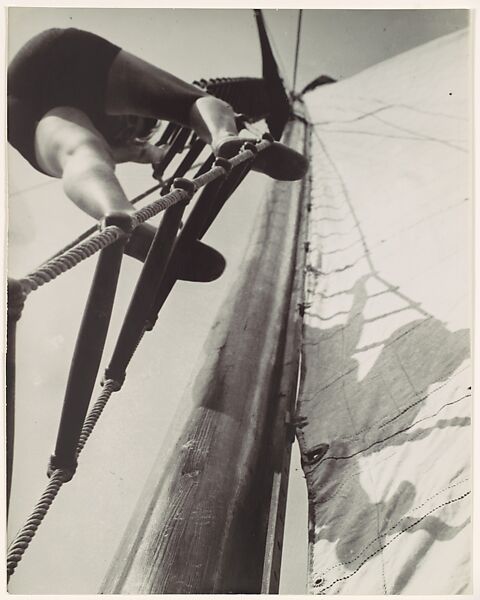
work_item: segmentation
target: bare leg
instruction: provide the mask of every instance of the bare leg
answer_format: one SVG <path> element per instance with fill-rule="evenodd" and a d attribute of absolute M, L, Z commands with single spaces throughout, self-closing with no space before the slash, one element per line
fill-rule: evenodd
<path fill-rule="evenodd" d="M 200 138 L 214 147 L 217 142 L 225 137 L 237 135 L 234 112 L 229 104 L 208 94 L 161 69 L 123 50 L 117 56 L 111 67 L 107 84 L 106 109 L 109 114 L 134 114 L 168 120 L 192 128 Z"/>
<path fill-rule="evenodd" d="M 62 179 L 64 190 L 68 197 L 82 210 L 97 220 L 114 211 L 121 211 L 132 214 L 134 209 L 125 194 L 115 174 L 115 163 L 109 146 L 84 113 L 71 107 L 59 107 L 46 114 L 37 126 L 35 140 L 36 157 L 39 164 L 49 175 Z M 156 230 L 150 224 L 142 224 L 135 231 L 126 249 L 129 254 L 141 260 L 145 257 Z"/>
<path fill-rule="evenodd" d="M 41 120 L 37 127 L 35 137 L 35 150 L 38 163 L 48 174 L 62 179 L 64 189 L 68 197 L 82 210 L 96 219 L 100 219 L 110 212 L 117 211 L 133 213 L 134 209 L 128 200 L 115 175 L 115 163 L 108 144 L 82 111 L 69 107 L 58 107 L 47 113 Z"/>
<path fill-rule="evenodd" d="M 109 73 L 106 98 L 106 111 L 111 114 L 135 114 L 169 120 L 191 128 L 196 132 L 198 136 L 210 145 L 217 156 L 229 157 L 236 153 L 246 139 L 238 137 L 234 112 L 229 104 L 212 96 L 127 52 L 121 51 L 115 59 Z M 280 143 L 276 142 L 265 151 L 259 154 L 253 165 L 253 169 L 278 179 L 293 180 L 303 178 L 309 164 L 303 156 Z"/>
<path fill-rule="evenodd" d="M 82 210 L 96 219 L 100 219 L 112 211 L 121 211 L 131 214 L 134 210 L 115 175 L 115 162 L 110 147 L 85 114 L 78 110 L 70 107 L 58 107 L 45 115 L 37 126 L 35 138 L 35 146 L 37 162 L 48 175 L 62 179 L 64 189 L 68 197 Z M 211 281 L 220 276 L 225 267 L 225 261 L 221 254 L 199 242 L 192 251 L 192 255 L 186 259 L 179 277 L 194 281 Z M 128 254 L 140 260 L 145 259 L 157 229 L 146 222 L 136 228 L 125 249 Z"/>

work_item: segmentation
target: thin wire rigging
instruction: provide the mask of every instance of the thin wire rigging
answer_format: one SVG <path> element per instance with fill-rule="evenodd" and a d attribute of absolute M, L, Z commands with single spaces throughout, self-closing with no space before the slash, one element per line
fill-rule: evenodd
<path fill-rule="evenodd" d="M 296 47 L 295 54 L 294 67 L 293 76 L 292 95 L 295 95 L 298 64 L 299 52 L 301 32 L 302 16 L 303 12 L 302 9 L 299 9 L 298 19 L 297 32 Z"/>
<path fill-rule="evenodd" d="M 279 69 L 281 77 L 288 87 L 289 87 L 286 74 L 287 70 L 284 64 L 277 46 L 275 42 L 274 35 L 273 37 L 271 29 L 267 23 L 265 18 L 264 20 L 265 28 L 267 32 L 270 41 L 273 48 L 273 51 L 276 59 L 279 64 Z"/>

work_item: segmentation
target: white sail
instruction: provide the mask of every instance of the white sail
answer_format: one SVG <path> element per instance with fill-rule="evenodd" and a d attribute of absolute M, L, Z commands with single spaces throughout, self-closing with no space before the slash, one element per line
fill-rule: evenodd
<path fill-rule="evenodd" d="M 470 112 L 470 37 L 465 30 L 418 47 L 343 81 L 320 87 L 304 96 L 312 123 L 312 203 L 309 223 L 303 353 L 303 377 L 299 404 L 298 429 L 309 490 L 310 512 L 310 592 L 332 594 L 450 594 L 470 592 L 471 505 L 470 484 L 471 431 L 470 304 L 471 235 Z"/>

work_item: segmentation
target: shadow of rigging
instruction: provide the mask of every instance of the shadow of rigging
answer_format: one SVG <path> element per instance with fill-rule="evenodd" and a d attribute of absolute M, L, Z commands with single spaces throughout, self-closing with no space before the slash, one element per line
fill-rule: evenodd
<path fill-rule="evenodd" d="M 394 491 L 387 486 L 379 501 L 373 501 L 364 486 L 366 479 L 378 491 L 364 460 L 383 450 L 376 460 L 387 460 L 406 443 L 416 443 L 440 429 L 469 426 L 470 418 L 446 418 L 441 413 L 449 406 L 469 398 L 471 392 L 451 382 L 466 368 L 459 368 L 469 356 L 469 330 L 451 332 L 437 319 L 430 315 L 385 280 L 373 274 L 360 276 L 345 293 L 352 295 L 352 305 L 344 322 L 331 326 L 310 317 L 304 327 L 304 367 L 300 409 L 297 419 L 297 429 L 303 449 L 305 473 L 315 496 L 310 499 L 315 522 L 312 543 L 324 540 L 334 543 L 339 564 L 331 567 L 313 582 L 317 592 L 332 588 L 332 571 L 341 566 L 349 578 L 384 548 L 386 537 L 423 530 L 430 534 L 424 552 L 436 541 L 452 539 L 465 527 L 469 519 L 457 526 L 452 526 L 433 515 L 431 505 L 441 506 L 441 494 L 425 507 L 420 506 L 414 484 L 404 479 Z M 373 278 L 385 285 L 382 313 L 372 319 L 364 316 L 367 303 L 381 292 L 368 295 L 366 283 Z M 390 320 L 390 334 L 381 339 L 366 338 L 369 344 L 364 343 L 365 326 L 377 319 Z M 413 572 L 406 566 L 394 583 L 395 594 L 402 589 Z M 367 371 L 359 372 L 365 354 L 373 351 L 375 357 Z M 398 307 L 399 298 L 405 303 L 403 321 L 398 321 L 402 312 Z M 388 312 L 389 294 L 395 295 L 394 309 Z M 435 407 L 425 414 L 425 402 Z M 448 385 L 446 394 L 433 396 Z M 416 481 L 423 473 L 417 472 L 412 474 Z M 388 331 L 387 323 L 380 331 Z M 417 427 L 424 420 L 426 427 Z"/>

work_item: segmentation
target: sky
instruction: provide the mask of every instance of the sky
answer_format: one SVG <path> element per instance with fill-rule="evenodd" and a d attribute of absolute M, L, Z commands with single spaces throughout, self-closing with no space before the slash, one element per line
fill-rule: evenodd
<path fill-rule="evenodd" d="M 210 285 L 179 284 L 154 332 L 146 336 L 129 372 L 129 379 L 100 424 L 84 456 L 76 479 L 66 485 L 13 579 L 12 593 L 95 593 L 126 525 L 163 437 L 172 420 L 214 318 L 241 264 L 266 181 L 261 175 L 252 174 L 227 205 L 206 240 L 227 255 L 228 269 L 220 280 Z M 250 10 L 16 8 L 9 11 L 8 52 L 10 57 L 34 34 L 49 27 L 76 27 L 93 31 L 186 80 L 223 76 L 260 76 L 261 62 L 254 17 Z M 89 261 L 30 297 L 18 332 L 17 421 L 16 471 L 12 496 L 12 531 L 20 526 L 45 485 L 45 466 L 52 449 L 73 345 L 93 268 Z M 321 73 L 343 79 L 402 51 L 468 25 L 467 11 L 368 11 L 306 10 L 303 14 L 298 68 L 297 91 Z M 92 221 L 65 200 L 60 183 L 34 171 L 16 152 L 8 150 L 10 275 L 22 276 L 86 228 Z M 293 522 L 285 549 L 289 552 L 285 592 L 304 593 L 306 548 L 305 493 L 299 467 L 295 466 L 296 481 L 289 509 Z M 298 10 L 265 10 L 265 18 L 282 74 L 289 88 L 292 82 L 298 15 Z M 111 349 L 140 265 L 126 258 L 112 324 L 113 337 L 107 342 L 106 357 Z M 129 197 L 152 185 L 149 166 L 123 165 L 117 171 Z"/>
<path fill-rule="evenodd" d="M 72 25 L 93 31 L 188 80 L 194 80 L 201 73 L 203 77 L 230 76 L 259 76 L 261 72 L 260 54 L 253 11 L 244 9 L 219 10 L 215 9 L 95 9 L 61 8 L 14 8 L 9 10 L 9 52 L 12 56 L 23 43 L 36 33 L 53 25 L 67 27 Z M 320 74 L 327 74 L 337 79 L 347 77 L 375 63 L 432 39 L 466 26 L 468 22 L 468 10 L 310 10 L 303 11 L 297 83 L 299 90 Z M 298 11 L 289 9 L 276 10 L 268 9 L 263 12 L 282 74 L 288 87 L 292 85 L 298 15 Z M 182 28 L 187 33 L 184 40 L 178 35 Z"/>

